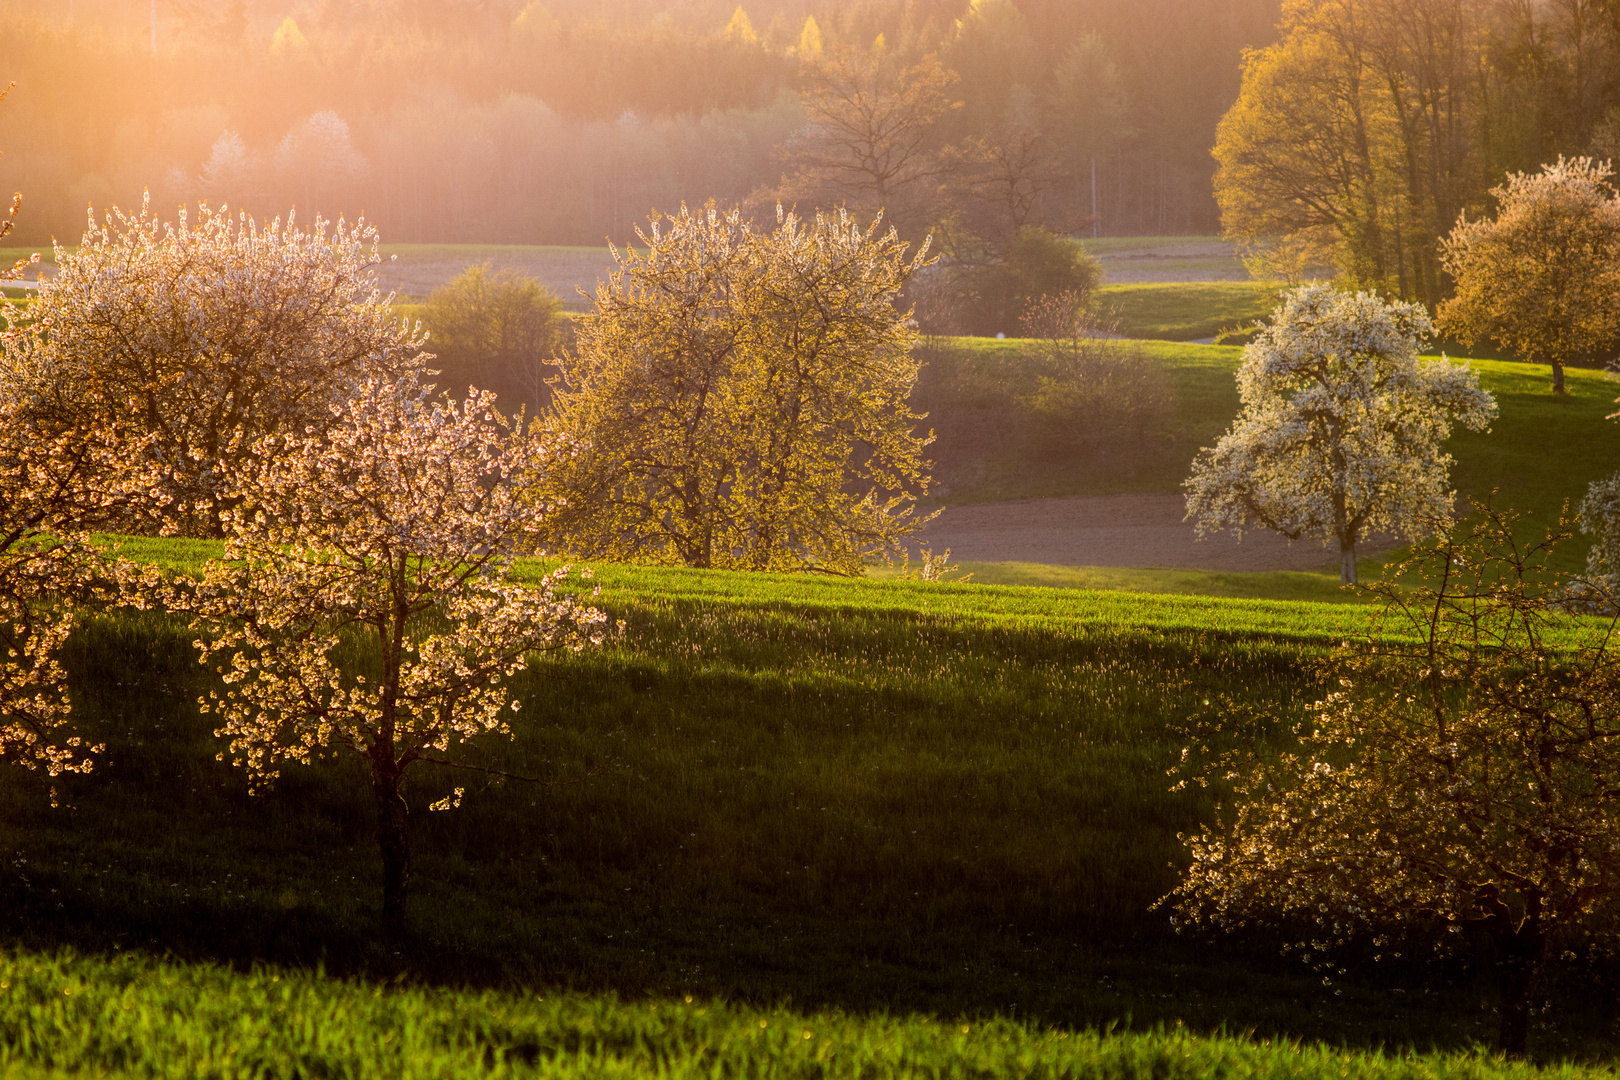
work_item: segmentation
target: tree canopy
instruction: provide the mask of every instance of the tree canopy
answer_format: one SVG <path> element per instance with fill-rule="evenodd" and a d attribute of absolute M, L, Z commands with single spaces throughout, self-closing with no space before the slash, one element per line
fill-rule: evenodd
<path fill-rule="evenodd" d="M 1516 173 L 1490 192 L 1500 206 L 1495 216 L 1459 221 L 1441 246 L 1444 268 L 1456 279 L 1456 294 L 1439 306 L 1439 326 L 1470 346 L 1481 340 L 1493 341 L 1530 360 L 1550 363 L 1555 393 L 1563 394 L 1565 364 L 1602 359 L 1602 351 L 1620 336 L 1620 240 L 1620 197 L 1609 183 L 1611 168 L 1584 158 L 1561 160 L 1533 175 Z"/>
<path fill-rule="evenodd" d="M 472 384 L 497 395 L 500 408 L 509 415 L 524 407 L 532 417 L 551 399 L 547 381 L 555 372 L 554 361 L 571 337 L 560 299 L 531 277 L 509 269 L 494 270 L 487 263 L 469 268 L 430 295 L 424 317 L 441 382 L 452 394 L 462 394 Z"/>
<path fill-rule="evenodd" d="M 373 276 L 375 233 L 363 225 L 330 227 L 318 218 L 307 231 L 279 219 L 265 226 L 203 206 L 193 224 L 183 210 L 177 223 L 164 223 L 144 209 L 136 216 L 114 211 L 99 227 L 93 220 L 75 252 L 57 248 L 58 274 L 41 284 L 26 326 L 0 340 L 13 392 L 41 431 L 93 429 L 129 437 L 128 453 L 161 465 L 164 476 L 149 507 L 130 506 L 125 528 L 150 528 L 165 520 L 194 535 L 221 536 L 230 475 L 258 438 L 275 432 L 325 428 L 332 420 L 331 407 L 368 376 L 391 377 L 422 366 L 421 340 L 393 315 Z"/>
<path fill-rule="evenodd" d="M 1496 415 L 1495 403 L 1469 367 L 1419 358 L 1419 348 L 1433 330 L 1422 307 L 1312 285 L 1290 292 L 1273 320 L 1245 350 L 1237 378 L 1243 409 L 1214 448 L 1201 451 L 1186 482 L 1188 518 L 1196 521 L 1200 536 L 1227 527 L 1239 535 L 1253 525 L 1271 529 L 1291 539 L 1314 538 L 1338 544 L 1343 583 L 1356 582 L 1356 544 L 1376 529 L 1416 538 L 1443 528 L 1450 520 L 1453 493 L 1447 488 L 1450 457 L 1442 450 L 1454 421 L 1482 431 Z"/>
<path fill-rule="evenodd" d="M 621 252 L 619 269 L 597 291 L 595 311 L 579 319 L 577 350 L 563 361 L 564 379 L 544 426 L 559 446 L 551 476 L 536 496 L 551 507 L 546 536 L 552 547 L 583 555 L 710 567 L 859 573 L 870 560 L 892 554 L 927 520 L 915 511 L 915 495 L 927 488 L 925 445 L 905 402 L 917 375 L 913 329 L 896 303 L 902 287 L 924 258 L 908 255 L 894 232 L 861 227 L 844 211 L 807 221 L 780 211 L 776 230 L 757 232 L 737 213 L 708 208 L 653 220 L 638 248 Z"/>
<path fill-rule="evenodd" d="M 1522 4 L 1487 0 L 1296 0 L 1284 5 L 1277 42 L 1245 53 L 1242 89 L 1217 129 L 1215 191 L 1226 235 L 1263 246 L 1281 239 L 1325 257 L 1353 286 L 1422 302 L 1432 311 L 1450 290 L 1437 243 L 1461 214 L 1485 211 L 1493 182 L 1510 171 L 1533 170 L 1558 154 L 1607 153 L 1620 109 L 1620 22 L 1595 3 Z"/>

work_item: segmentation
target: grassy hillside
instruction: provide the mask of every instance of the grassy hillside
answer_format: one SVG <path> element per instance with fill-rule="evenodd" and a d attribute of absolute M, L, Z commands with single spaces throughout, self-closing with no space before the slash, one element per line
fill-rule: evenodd
<path fill-rule="evenodd" d="M 1118 324 L 1120 333 L 1132 338 L 1190 341 L 1214 337 L 1224 329 L 1245 328 L 1271 314 L 1277 303 L 1277 289 L 1269 285 L 1244 282 L 1104 284 L 1097 292 L 1097 308 Z"/>
<path fill-rule="evenodd" d="M 476 774 L 418 772 L 410 786 L 417 862 L 408 941 L 394 946 L 381 937 L 369 793 L 359 766 L 348 758 L 290 770 L 270 795 L 250 798 L 192 704 L 208 687 L 184 628 L 152 614 L 97 618 L 76 633 L 67 659 L 86 733 L 109 744 L 102 769 L 57 786 L 65 808 L 50 810 L 43 780 L 11 775 L 0 791 L 0 938 L 15 948 L 171 954 L 179 960 L 312 965 L 353 977 L 615 992 L 631 1000 L 697 998 L 859 1013 L 1005 1016 L 1045 1027 L 1177 1021 L 1353 1044 L 1465 1047 L 1491 1030 L 1470 959 L 1358 969 L 1330 988 L 1259 940 L 1183 940 L 1150 905 L 1174 883 L 1184 855 L 1176 837 L 1207 816 L 1212 793 L 1167 791 L 1185 723 L 1241 705 L 1293 715 L 1315 692 L 1315 658 L 1365 624 L 1366 610 L 1351 606 L 601 567 L 602 603 L 629 626 L 624 638 L 599 651 L 549 663 L 519 681 L 515 742 L 484 745 L 472 761 L 538 779 L 533 785 Z M 1607 1011 L 1577 986 L 1553 990 L 1562 1010 L 1538 1044 L 1541 1053 L 1604 1052 Z M 127 549 L 184 569 L 215 548 L 146 540 Z M 429 815 L 424 808 L 459 783 L 468 793 L 459 811 Z"/>

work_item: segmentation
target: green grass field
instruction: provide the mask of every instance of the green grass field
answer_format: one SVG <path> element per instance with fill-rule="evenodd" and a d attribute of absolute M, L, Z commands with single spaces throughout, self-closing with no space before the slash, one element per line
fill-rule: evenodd
<path fill-rule="evenodd" d="M 1096 292 L 1096 308 L 1118 323 L 1120 332 L 1130 338 L 1188 341 L 1211 338 L 1226 329 L 1244 328 L 1271 314 L 1277 303 L 1277 289 L 1271 285 L 1242 282 L 1192 282 L 1178 283 L 1103 284 Z"/>
<path fill-rule="evenodd" d="M 208 687 L 183 627 L 151 614 L 96 618 L 76 633 L 67 658 L 86 734 L 109 743 L 103 769 L 57 786 L 65 807 L 51 810 L 41 779 L 17 776 L 0 790 L 0 936 L 19 963 L 74 968 L 55 951 L 78 949 L 86 983 L 117 979 L 115 954 L 324 972 L 359 983 L 324 984 L 309 1006 L 356 1016 L 397 977 L 459 1016 L 518 1014 L 535 995 L 564 1000 L 610 1027 L 688 994 L 733 1016 L 785 1016 L 842 1031 L 834 1044 L 875 1048 L 934 1038 L 929 1016 L 1002 1030 L 1023 1061 L 1047 1038 L 1127 1020 L 1139 1031 L 1164 1023 L 1350 1046 L 1464 1049 L 1490 1032 L 1489 991 L 1475 959 L 1359 968 L 1330 988 L 1259 940 L 1181 939 L 1151 904 L 1175 882 L 1183 851 L 1174 837 L 1208 815 L 1210 793 L 1170 793 L 1165 771 L 1178 755 L 1182 726 L 1237 701 L 1293 715 L 1313 695 L 1316 659 L 1367 624 L 1362 605 L 600 567 L 601 602 L 628 633 L 602 650 L 547 663 L 518 681 L 517 740 L 477 748 L 471 761 L 538 778 L 536 785 L 469 774 L 417 774 L 410 788 L 417 870 L 405 943 L 381 936 L 369 792 L 353 760 L 292 769 L 270 795 L 249 798 L 191 702 Z M 1609 1054 L 1611 1016 L 1578 982 L 1549 989 L 1555 1008 L 1535 1037 L 1542 1058 Z M 121 990 L 101 997 L 163 1019 L 147 1061 L 176 1038 L 232 1061 L 216 1021 Z M 208 543 L 137 540 L 124 550 L 185 571 L 219 549 Z M 160 977 L 134 959 L 143 980 L 222 980 L 217 969 L 184 967 Z M 428 815 L 424 807 L 459 783 L 469 790 L 459 811 Z M 1197 1054 L 1260 1054 L 1245 1043 L 1197 1042 Z M 429 986 L 518 990 L 456 1000 Z M 1243 1067 L 1298 1069 L 1318 1051 L 1290 1052 L 1281 1062 Z M 1101 1043 L 1095 1054 L 1133 1053 L 1151 1043 Z M 774 1049 L 774 1070 L 801 1067 Z"/>
<path fill-rule="evenodd" d="M 9 1060 L 0 1077 L 90 1076 L 233 1078 L 345 1077 L 354 1080 L 409 1080 L 455 1076 L 858 1078 L 1108 1077 L 1117 1080 L 1203 1080 L 1208 1077 L 1469 1080 L 1556 1080 L 1613 1075 L 1607 1068 L 1564 1064 L 1547 1070 L 1473 1054 L 1412 1054 L 1347 1051 L 1274 1040 L 1200 1036 L 1180 1026 L 1150 1031 L 1071 1030 L 1004 1018 L 876 1015 L 739 1005 L 706 998 L 654 997 L 634 1000 L 560 992 L 473 992 L 373 986 L 268 968 L 241 973 L 210 965 L 178 965 L 125 956 L 103 959 L 23 954 L 0 959 L 0 1052 Z"/>

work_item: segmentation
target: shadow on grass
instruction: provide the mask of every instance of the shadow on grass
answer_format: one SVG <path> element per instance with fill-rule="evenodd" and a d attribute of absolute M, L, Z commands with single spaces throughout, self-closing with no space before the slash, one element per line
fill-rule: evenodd
<path fill-rule="evenodd" d="M 379 930 L 377 863 L 364 773 L 349 759 L 289 771 L 271 795 L 249 798 L 193 704 L 206 685 L 183 628 L 153 615 L 97 619 L 77 634 L 69 663 L 86 733 L 110 743 L 103 769 L 60 788 L 67 806 L 51 810 L 39 782 L 19 777 L 0 788 L 0 933 L 13 947 L 166 954 L 182 959 L 322 968 L 334 974 L 463 986 L 546 986 L 664 998 L 679 994 L 860 1012 L 1007 1015 L 1065 1027 L 1182 1022 L 1361 1046 L 1467 1047 L 1491 1030 L 1471 962 L 1355 970 L 1333 985 L 1278 958 L 1271 941 L 1180 939 L 1149 905 L 1175 882 L 1183 832 L 1208 814 L 1208 798 L 1171 795 L 1163 771 L 1176 752 L 1174 723 L 1223 687 L 1290 710 L 1308 688 L 1297 649 L 1201 651 L 1169 640 L 974 632 L 971 626 L 759 616 L 712 621 L 696 607 L 645 626 L 635 651 L 610 651 L 545 668 L 517 684 L 525 705 L 516 742 L 483 750 L 478 761 L 546 778 L 540 786 L 419 773 L 411 791 L 416 867 L 407 938 L 390 943 Z M 1602 1052 L 1608 1006 L 1583 982 L 1558 998 L 1573 1003 L 1541 1044 L 1543 1052 Z M 461 811 L 424 812 L 454 782 L 470 787 Z"/>

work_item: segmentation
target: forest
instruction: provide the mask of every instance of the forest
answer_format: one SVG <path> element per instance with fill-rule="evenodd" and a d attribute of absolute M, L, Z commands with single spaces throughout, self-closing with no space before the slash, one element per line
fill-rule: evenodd
<path fill-rule="evenodd" d="M 651 209 L 768 197 L 792 168 L 793 138 L 807 124 L 802 96 L 823 53 L 883 54 L 896 76 L 932 55 L 942 67 L 938 111 L 918 132 L 921 151 L 956 169 L 959 188 L 997 167 L 1016 170 L 1028 219 L 1059 232 L 1105 235 L 1208 234 L 1219 230 L 1209 151 L 1218 121 L 1238 95 L 1241 50 L 1272 40 L 1278 0 L 860 0 L 688 0 L 679 4 L 644 0 L 427 0 L 203 3 L 165 0 L 42 0 L 0 12 L 0 80 L 16 83 L 0 113 L 0 187 L 25 194 L 14 243 L 75 242 L 88 205 L 138 207 L 143 189 L 166 218 L 178 203 L 205 200 L 270 215 L 366 216 L 388 241 L 592 244 L 629 239 Z"/>

